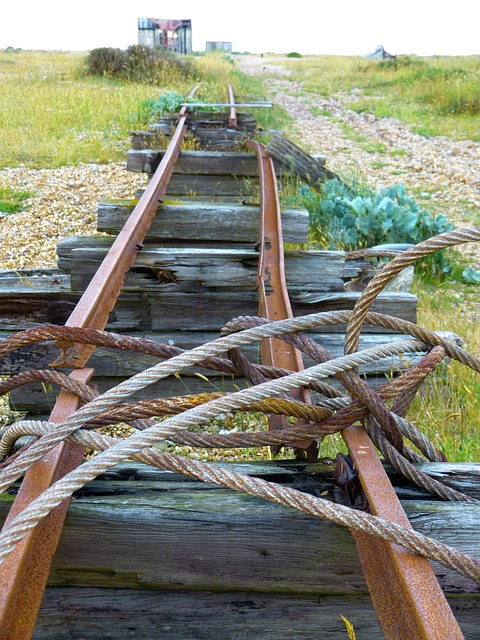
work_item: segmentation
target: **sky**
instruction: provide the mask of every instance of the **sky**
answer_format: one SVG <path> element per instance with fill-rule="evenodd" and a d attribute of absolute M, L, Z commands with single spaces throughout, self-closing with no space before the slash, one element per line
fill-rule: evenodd
<path fill-rule="evenodd" d="M 480 4 L 477 0 L 457 0 L 453 3 L 436 0 L 403 0 L 399 2 L 384 0 L 263 0 L 243 0 L 239 2 L 211 0 L 183 0 L 179 2 L 137 0 L 121 3 L 117 0 L 84 0 L 77 2 L 46 0 L 0 0 L 0 50 L 8 46 L 25 49 L 85 51 L 103 46 L 124 48 L 137 42 L 137 17 L 192 19 L 193 50 L 204 50 L 206 41 L 232 41 L 233 51 L 286 53 L 294 51 L 305 54 L 363 55 L 382 45 L 391 54 L 442 55 L 467 55 L 480 54 L 480 39 L 478 35 Z"/>

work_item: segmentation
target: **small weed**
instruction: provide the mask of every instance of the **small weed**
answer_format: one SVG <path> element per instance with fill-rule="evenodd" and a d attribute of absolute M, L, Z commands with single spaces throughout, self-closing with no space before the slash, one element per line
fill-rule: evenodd
<path fill-rule="evenodd" d="M 312 105 L 311 108 L 311 112 L 313 116 L 317 117 L 322 116 L 326 117 L 330 117 L 332 116 L 331 112 L 323 108 L 317 107 L 319 106 Z"/>
<path fill-rule="evenodd" d="M 366 143 L 364 143 L 360 145 L 363 150 L 369 153 L 374 153 L 385 154 L 386 152 L 386 145 L 381 142 L 369 141 Z"/>
<path fill-rule="evenodd" d="M 11 214 L 24 210 L 25 206 L 25 201 L 33 196 L 35 193 L 28 191 L 16 191 L 9 187 L 0 187 L 0 215 Z"/>

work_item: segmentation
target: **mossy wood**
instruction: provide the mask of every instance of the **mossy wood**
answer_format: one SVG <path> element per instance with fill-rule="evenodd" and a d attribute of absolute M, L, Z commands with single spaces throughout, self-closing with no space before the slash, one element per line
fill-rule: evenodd
<path fill-rule="evenodd" d="M 211 241 L 231 243 L 245 242 L 256 243 L 259 239 L 259 207 L 237 203 L 202 202 L 192 201 L 165 201 L 159 208 L 145 239 L 166 241 L 177 240 Z M 135 203 L 113 202 L 100 202 L 98 209 L 98 231 L 114 235 L 118 234 L 132 211 Z M 305 244 L 308 240 L 308 211 L 303 208 L 283 208 L 282 213 L 282 229 L 285 243 Z"/>
<path fill-rule="evenodd" d="M 52 604 L 63 603 L 57 628 L 60 635 L 68 619 L 83 637 L 98 637 L 100 621 L 105 619 L 110 593 L 118 594 L 108 633 L 126 628 L 136 629 L 141 639 L 155 624 L 170 637 L 183 638 L 201 637 L 193 630 L 196 626 L 211 638 L 245 638 L 258 625 L 253 637 L 287 638 L 300 623 L 301 633 L 331 629 L 333 638 L 345 637 L 340 614 L 348 618 L 358 633 L 369 628 L 367 637 L 381 639 L 353 542 L 347 529 L 271 503 L 141 465 L 125 463 L 83 488 L 72 502 L 52 568 L 39 626 L 46 634 L 46 620 L 53 616 Z M 480 524 L 480 511 L 477 504 L 438 502 L 403 480 L 397 491 L 415 529 L 477 557 L 480 543 L 476 533 Z M 280 462 L 227 465 L 237 470 L 332 500 L 334 489 L 332 478 L 333 463 Z M 467 639 L 474 640 L 478 622 L 480 586 L 434 563 L 434 569 Z M 428 464 L 423 469 L 478 497 L 480 465 Z M 214 616 L 217 610 L 227 629 L 214 629 L 205 619 L 205 605 Z M 284 626 L 278 635 L 264 635 L 268 629 L 280 629 L 275 620 L 279 614 Z M 166 625 L 172 625 L 176 635 L 168 635 Z M 3 516 L 8 505 L 6 500 L 0 508 Z M 182 617 L 187 606 L 191 609 L 187 618 Z M 127 623 L 123 614 L 133 612 Z M 391 474 L 394 483 L 399 479 L 396 473 Z"/>

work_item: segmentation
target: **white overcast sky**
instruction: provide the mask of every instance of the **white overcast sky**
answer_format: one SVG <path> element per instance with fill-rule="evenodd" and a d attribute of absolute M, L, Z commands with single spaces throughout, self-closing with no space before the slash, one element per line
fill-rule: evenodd
<path fill-rule="evenodd" d="M 137 17 L 192 19 L 193 45 L 194 50 L 204 50 L 206 40 L 232 41 L 234 51 L 287 53 L 291 51 L 316 54 L 363 55 L 381 44 L 392 54 L 443 55 L 465 55 L 480 54 L 480 2 L 476 0 L 457 0 L 453 2 L 438 0 L 327 0 L 244 0 L 233 2 L 229 0 L 183 0 L 179 2 L 140 0 L 85 0 L 73 2 L 66 0 L 0 0 L 0 49 L 8 46 L 32 49 L 86 51 L 96 47 L 107 46 L 124 48 L 137 42 Z"/>

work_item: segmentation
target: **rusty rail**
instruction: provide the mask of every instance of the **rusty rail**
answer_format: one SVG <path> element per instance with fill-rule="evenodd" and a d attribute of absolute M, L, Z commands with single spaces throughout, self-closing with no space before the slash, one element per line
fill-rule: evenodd
<path fill-rule="evenodd" d="M 463 638 L 462 634 L 428 561 L 386 541 L 377 541 L 367 534 L 354 533 L 360 559 L 375 609 L 386 638 L 390 640 L 430 640 L 434 638 Z M 257 285 L 259 296 L 259 315 L 275 321 L 293 316 L 285 280 L 280 210 L 273 163 L 263 147 L 254 141 L 247 144 L 257 155 L 260 179 L 261 227 L 259 248 L 260 252 Z M 372 513 L 407 527 L 411 526 L 370 440 L 363 427 L 353 426 L 342 431 Z M 303 370 L 302 356 L 293 346 L 275 338 L 262 339 L 262 363 L 297 371 Z M 269 416 L 269 429 L 286 429 L 289 425 L 283 416 Z M 308 457 L 315 457 L 318 450 L 315 442 L 302 442 L 297 445 L 306 451 Z M 308 402 L 309 394 L 304 390 L 298 390 L 291 395 L 297 400 Z"/>
<path fill-rule="evenodd" d="M 281 214 L 276 181 L 274 164 L 264 148 L 255 141 L 249 141 L 246 146 L 256 152 L 259 171 L 260 205 L 260 234 L 259 248 L 260 252 L 257 281 L 257 289 L 259 297 L 259 315 L 272 320 L 279 320 L 293 317 L 285 276 Z M 304 368 L 301 353 L 292 346 L 277 338 L 269 338 L 261 341 L 261 351 L 262 363 L 294 371 L 300 371 Z M 295 444 L 297 449 L 304 451 L 307 457 L 312 460 L 316 459 L 318 452 L 317 443 L 303 441 Z M 287 419 L 283 416 L 270 415 L 269 420 L 269 430 L 290 428 Z M 293 400 L 310 403 L 310 394 L 305 390 L 298 390 L 291 393 Z M 277 452 L 278 447 L 274 447 L 272 451 Z"/>
<path fill-rule="evenodd" d="M 67 326 L 103 329 L 114 306 L 123 284 L 125 275 L 133 263 L 169 182 L 186 130 L 186 108 L 181 111 L 177 127 L 170 144 L 157 170 L 138 203 L 67 322 Z M 0 637 L 13 640 L 29 638 L 33 630 L 48 576 L 52 557 L 57 546 L 70 500 L 66 500 L 23 540 L 0 567 Z M 27 473 L 7 519 L 6 525 L 41 493 L 58 479 L 80 464 L 84 455 L 84 448 L 66 442 L 59 445 L 39 462 Z M 68 351 L 66 365 L 77 368 L 70 376 L 81 383 L 87 383 L 94 371 L 84 368 L 95 347 L 90 345 L 76 344 Z M 74 412 L 79 406 L 78 397 L 66 391 L 61 391 L 50 418 L 52 422 L 60 422 Z M 195 94 L 196 86 L 189 95 Z"/>

